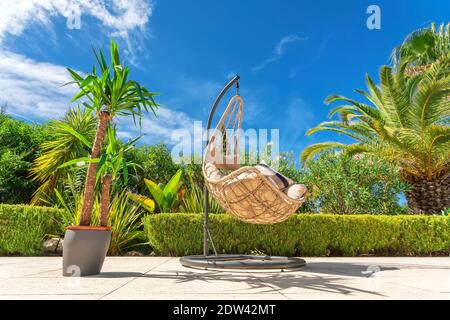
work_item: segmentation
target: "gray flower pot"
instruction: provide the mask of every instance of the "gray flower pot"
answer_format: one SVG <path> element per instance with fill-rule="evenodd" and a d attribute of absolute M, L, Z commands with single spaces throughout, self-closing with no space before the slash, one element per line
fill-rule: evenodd
<path fill-rule="evenodd" d="M 111 238 L 111 232 L 110 228 L 104 227 L 94 227 L 75 226 L 67 228 L 63 242 L 63 276 L 85 276 L 99 274 L 102 268 L 109 246 Z"/>

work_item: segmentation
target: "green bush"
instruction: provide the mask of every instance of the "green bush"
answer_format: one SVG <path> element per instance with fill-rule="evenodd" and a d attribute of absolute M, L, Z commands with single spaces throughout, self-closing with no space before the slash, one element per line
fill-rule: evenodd
<path fill-rule="evenodd" d="M 57 209 L 42 207 L 36 207 L 21 205 L 0 205 L 0 255 L 17 254 L 30 256 L 41 254 L 45 235 L 50 234 L 57 234 L 60 228 L 57 222 L 57 220 L 60 215 Z"/>
<path fill-rule="evenodd" d="M 45 125 L 29 124 L 19 120 L 14 119 L 10 116 L 2 113 L 0 109 L 0 203 L 16 204 L 29 202 L 33 193 L 38 186 L 30 177 L 29 168 L 30 170 L 32 162 L 39 154 L 39 145 L 48 138 L 51 133 L 46 129 Z"/>
<path fill-rule="evenodd" d="M 337 214 L 403 214 L 407 213 L 406 207 L 399 206 L 399 196 L 407 190 L 407 185 L 401 181 L 398 168 L 374 157 L 364 156 L 353 157 L 345 154 L 334 152 L 324 152 L 317 159 L 307 162 L 301 173 L 299 180 L 307 186 L 310 193 L 307 202 L 313 202 L 318 211 Z"/>
<path fill-rule="evenodd" d="M 214 243 L 219 253 L 249 253 L 256 251 L 271 255 L 308 256 L 323 256 L 336 255 L 351 256 L 367 254 L 390 255 L 409 255 L 413 254 L 422 255 L 436 253 L 450 253 L 450 218 L 439 216 L 415 216 L 399 215 L 395 216 L 373 215 L 296 214 L 285 222 L 273 225 L 254 225 L 241 222 L 226 214 L 212 214 L 210 218 L 210 227 Z M 203 219 L 201 214 L 157 214 L 144 217 L 144 229 L 150 244 L 158 254 L 177 256 L 196 254 L 202 254 L 203 240 Z"/>

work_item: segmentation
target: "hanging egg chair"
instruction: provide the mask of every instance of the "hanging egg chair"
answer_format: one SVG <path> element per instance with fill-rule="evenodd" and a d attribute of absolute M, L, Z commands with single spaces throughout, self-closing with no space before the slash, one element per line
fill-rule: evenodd
<path fill-rule="evenodd" d="M 296 269 L 306 264 L 302 258 L 266 256 L 240 255 L 218 255 L 208 226 L 209 218 L 208 198 L 209 194 L 228 212 L 243 222 L 255 224 L 272 224 L 284 221 L 300 207 L 306 199 L 306 189 L 304 185 L 297 184 L 264 164 L 253 166 L 240 166 L 239 143 L 244 105 L 243 99 L 239 94 L 239 76 L 237 75 L 225 86 L 217 98 L 211 110 L 207 126 L 207 143 L 202 168 L 205 184 L 204 246 L 204 254 L 197 256 L 185 256 L 180 259 L 181 264 L 187 267 L 225 269 Z M 209 137 L 209 131 L 215 111 L 222 97 L 236 83 L 237 94 L 231 98 L 215 129 Z M 209 243 L 210 241 L 214 250 L 214 255 L 209 255 Z"/>

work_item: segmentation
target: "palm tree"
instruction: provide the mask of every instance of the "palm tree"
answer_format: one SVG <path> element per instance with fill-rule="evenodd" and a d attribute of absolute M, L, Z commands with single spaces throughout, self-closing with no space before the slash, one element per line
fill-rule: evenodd
<path fill-rule="evenodd" d="M 75 83 L 80 89 L 80 92 L 73 97 L 72 102 L 82 98 L 88 99 L 84 104 L 87 109 L 95 112 L 98 122 L 97 129 L 91 152 L 90 159 L 99 159 L 101 150 L 108 126 L 114 117 L 119 116 L 132 116 L 135 122 L 137 117 L 140 125 L 143 113 L 150 110 L 154 113 L 157 106 L 154 100 L 155 94 L 150 92 L 135 81 L 128 79 L 130 71 L 128 67 L 124 66 L 119 56 L 119 50 L 117 44 L 113 41 L 111 41 L 110 49 L 111 61 L 109 66 L 101 50 L 97 52 L 94 49 L 94 54 L 101 74 L 97 74 L 96 66 L 94 65 L 91 73 L 86 74 L 84 77 L 69 68 L 68 69 L 73 81 L 69 83 Z M 96 180 L 97 162 L 90 162 L 86 176 L 84 198 L 80 218 L 79 225 L 89 225 L 91 217 L 94 200 L 94 195 Z"/>
<path fill-rule="evenodd" d="M 450 23 L 440 25 L 438 31 L 436 28 L 436 24 L 432 23 L 430 27 L 414 31 L 405 38 L 404 42 L 393 50 L 392 55 L 392 59 L 394 66 L 398 66 L 401 61 L 409 60 L 408 67 L 406 70 L 407 74 L 412 75 L 426 70 L 431 64 L 450 51 Z"/>
<path fill-rule="evenodd" d="M 57 182 L 66 177 L 68 168 L 59 168 L 62 164 L 70 160 L 88 155 L 91 147 L 91 142 L 95 134 L 95 119 L 88 110 L 81 110 L 79 107 L 75 109 L 71 108 L 62 120 L 52 120 L 48 126 L 48 130 L 54 137 L 52 140 L 44 142 L 41 146 L 41 150 L 42 154 L 34 160 L 31 172 L 32 179 L 40 184 L 39 188 L 35 192 L 31 201 L 31 205 L 36 205 L 41 203 L 52 194 L 53 190 L 57 187 Z"/>
<path fill-rule="evenodd" d="M 450 206 L 450 181 L 449 177 L 450 165 L 449 151 L 450 147 L 450 128 L 447 123 L 450 113 L 450 51 L 427 68 L 424 72 L 411 76 L 406 75 L 405 70 L 408 66 L 409 60 L 400 61 L 396 71 L 391 67 L 383 66 L 380 71 L 381 84 L 377 86 L 370 77 L 366 76 L 368 91 L 356 90 L 368 100 L 369 104 L 362 103 L 342 96 L 332 95 L 326 99 L 326 103 L 337 101 L 345 101 L 345 105 L 334 108 L 329 115 L 331 117 L 336 114 L 340 114 L 341 120 L 324 122 L 308 131 L 308 135 L 318 131 L 334 131 L 355 139 L 356 143 L 348 145 L 334 142 L 327 142 L 311 145 L 302 152 L 301 158 L 303 163 L 322 150 L 336 148 L 352 154 L 361 153 L 373 154 L 398 165 L 401 171 L 402 179 L 410 184 L 410 190 L 407 194 L 408 204 L 411 212 L 431 214 Z"/>

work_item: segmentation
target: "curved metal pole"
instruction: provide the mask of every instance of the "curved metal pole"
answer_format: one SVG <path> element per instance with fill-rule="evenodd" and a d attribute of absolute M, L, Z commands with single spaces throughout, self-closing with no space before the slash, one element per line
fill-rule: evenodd
<path fill-rule="evenodd" d="M 211 109 L 208 120 L 207 124 L 206 143 L 206 148 L 209 144 L 209 131 L 211 127 L 212 120 L 215 113 L 216 109 L 222 98 L 225 94 L 234 84 L 238 84 L 240 77 L 239 75 L 236 75 L 222 90 L 217 97 Z M 205 202 L 204 207 L 205 205 L 204 220 L 204 256 L 209 256 L 209 239 L 210 235 L 209 230 L 209 192 L 205 184 L 204 190 L 205 196 Z"/>

